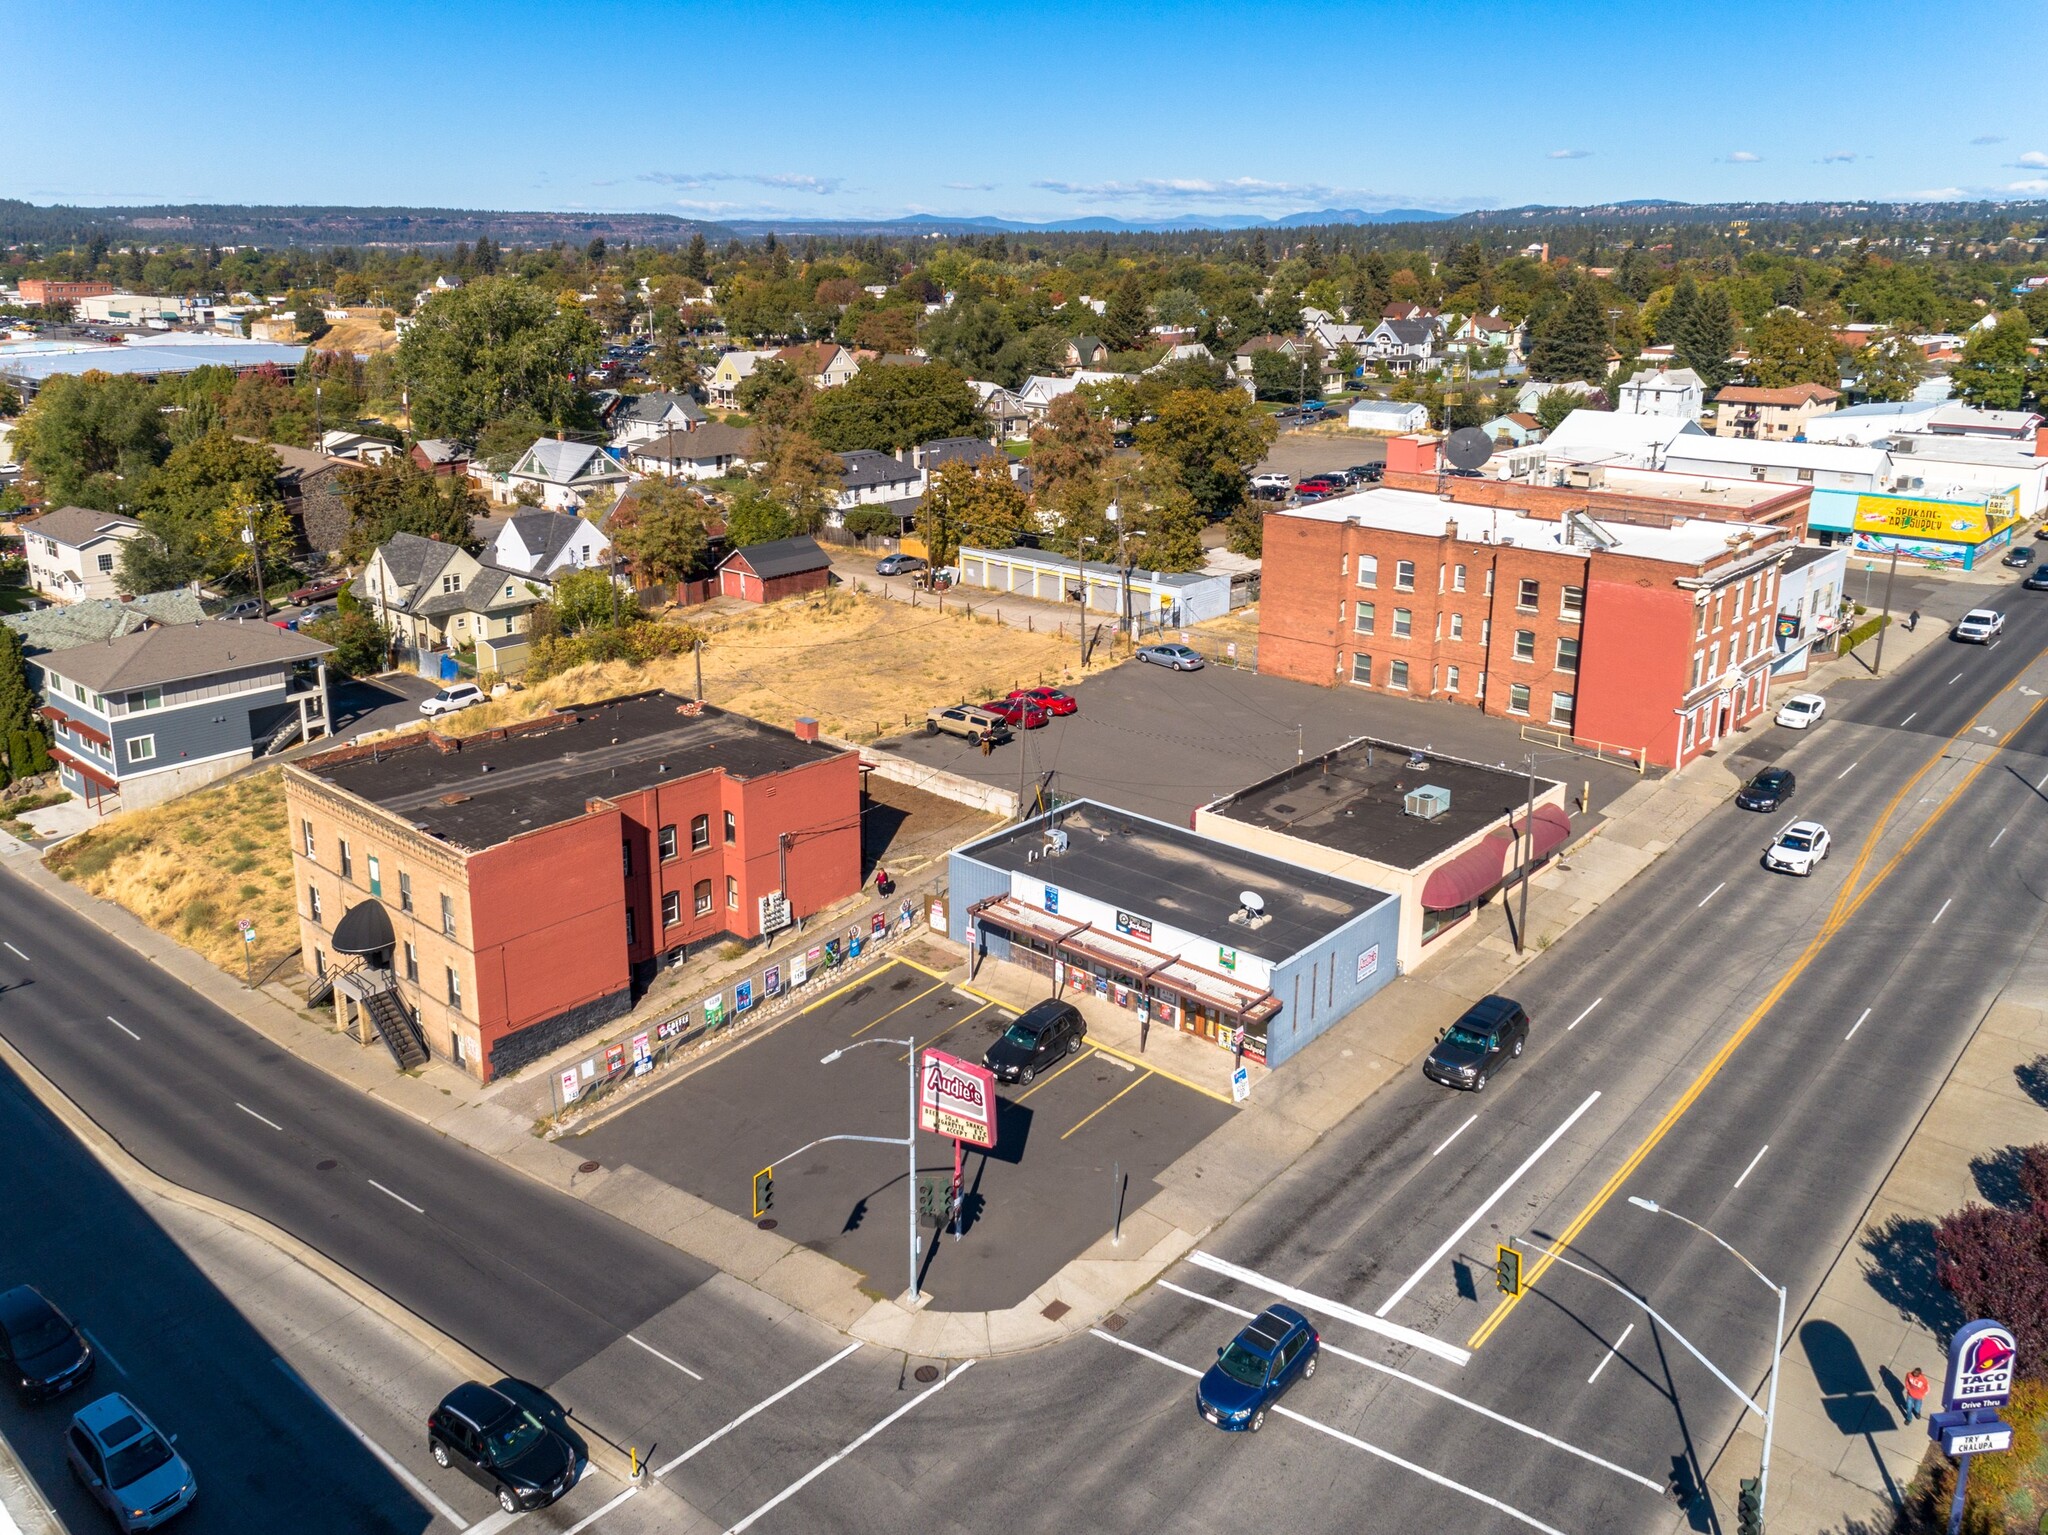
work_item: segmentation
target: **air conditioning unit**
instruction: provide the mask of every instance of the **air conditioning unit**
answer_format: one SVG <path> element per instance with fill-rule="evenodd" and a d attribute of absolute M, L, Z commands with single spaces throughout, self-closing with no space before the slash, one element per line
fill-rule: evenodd
<path fill-rule="evenodd" d="M 1447 813 L 1450 807 L 1451 795 L 1448 789 L 1432 785 L 1425 785 L 1407 793 L 1404 797 L 1404 810 L 1408 815 L 1427 820 L 1433 820 Z"/>

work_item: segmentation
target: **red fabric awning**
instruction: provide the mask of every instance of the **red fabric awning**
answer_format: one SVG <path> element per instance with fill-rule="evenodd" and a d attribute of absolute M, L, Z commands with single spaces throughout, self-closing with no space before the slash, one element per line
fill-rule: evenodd
<path fill-rule="evenodd" d="M 1557 850 L 1570 838 L 1572 830 L 1568 813 L 1561 807 L 1553 805 L 1543 805 L 1536 808 L 1533 820 L 1531 861 L 1541 860 Z M 1526 822 L 1516 828 L 1518 836 L 1527 826 Z"/>
<path fill-rule="evenodd" d="M 1500 884 L 1515 844 L 1506 831 L 1496 829 L 1477 844 L 1449 860 L 1431 873 L 1422 891 L 1421 904 L 1429 910 L 1450 910 L 1476 900 Z"/>

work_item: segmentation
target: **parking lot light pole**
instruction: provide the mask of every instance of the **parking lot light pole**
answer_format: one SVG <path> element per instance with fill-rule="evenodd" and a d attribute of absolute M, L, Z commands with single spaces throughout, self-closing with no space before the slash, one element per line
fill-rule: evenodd
<path fill-rule="evenodd" d="M 851 1050 L 870 1045 L 887 1044 L 905 1046 L 908 1065 L 908 1121 L 903 1145 L 908 1149 L 907 1198 L 909 1221 L 908 1269 L 910 1305 L 914 1308 L 920 1299 L 918 1272 L 919 1255 L 916 1146 L 918 1129 L 917 1098 L 917 1043 L 915 1039 L 893 1039 L 871 1038 L 832 1051 L 820 1059 L 822 1064 L 831 1065 Z M 891 1139 L 883 1144 L 899 1144 Z"/>
<path fill-rule="evenodd" d="M 1775 1418 L 1775 1405 L 1784 1337 L 1787 1288 L 1773 1282 L 1742 1254 L 1714 1232 L 1699 1223 L 1661 1206 L 1656 1201 L 1629 1195 L 1629 1203 L 1648 1212 L 1664 1214 L 1707 1236 L 1750 1270 L 1777 1298 L 1776 1339 L 1771 1365 L 1758 1484 L 1758 1515 L 1767 1507 L 1769 1466 Z"/>

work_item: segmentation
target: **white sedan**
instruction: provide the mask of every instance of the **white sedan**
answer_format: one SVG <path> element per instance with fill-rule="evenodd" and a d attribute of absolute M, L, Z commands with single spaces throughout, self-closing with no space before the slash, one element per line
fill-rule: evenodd
<path fill-rule="evenodd" d="M 422 701 L 419 707 L 422 715 L 430 717 L 457 711 L 486 702 L 486 697 L 477 685 L 472 683 L 458 683 L 441 689 L 434 695 Z"/>
<path fill-rule="evenodd" d="M 1952 639 L 1966 643 L 1989 644 L 2003 631 L 2004 615 L 1998 610 L 1976 609 L 1968 612 L 1956 624 L 1952 632 Z"/>
<path fill-rule="evenodd" d="M 1763 859 L 1765 868 L 1810 877 L 1816 865 L 1826 857 L 1830 844 L 1829 834 L 1824 826 L 1814 821 L 1797 821 L 1785 829 L 1765 851 Z"/>
<path fill-rule="evenodd" d="M 1775 723 L 1780 726 L 1803 730 L 1818 722 L 1824 715 L 1826 705 L 1823 697 L 1815 694 L 1801 694 L 1789 697 L 1781 705 L 1775 716 Z"/>

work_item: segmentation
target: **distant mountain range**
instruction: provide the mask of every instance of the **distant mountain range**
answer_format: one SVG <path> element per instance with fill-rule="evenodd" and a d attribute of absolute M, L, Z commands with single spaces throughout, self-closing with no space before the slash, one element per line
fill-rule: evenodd
<path fill-rule="evenodd" d="M 725 221 L 723 226 L 744 238 L 795 232 L 848 236 L 916 233 L 1151 233 L 1184 230 L 1236 231 L 1262 228 L 1287 229 L 1312 226 L 1393 224 L 1444 221 L 1462 216 L 1457 213 L 1416 209 L 1326 209 L 1271 217 L 1252 215 L 1183 215 L 1136 219 L 1096 216 L 1045 222 L 1022 221 L 992 216 L 952 216 L 921 214 L 881 220 L 837 219 L 754 219 Z"/>

